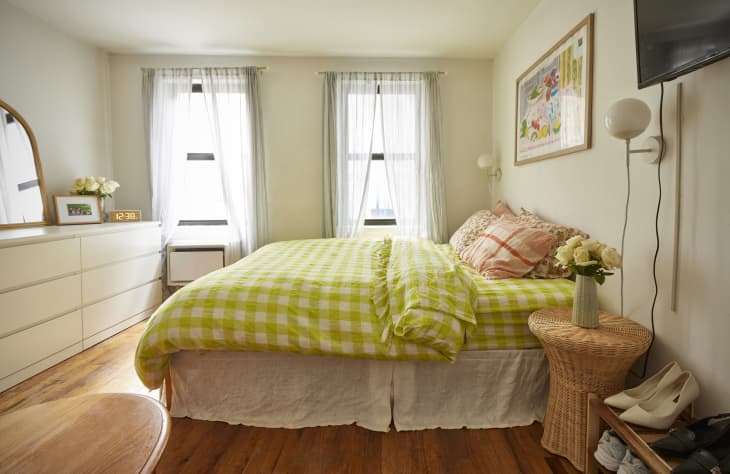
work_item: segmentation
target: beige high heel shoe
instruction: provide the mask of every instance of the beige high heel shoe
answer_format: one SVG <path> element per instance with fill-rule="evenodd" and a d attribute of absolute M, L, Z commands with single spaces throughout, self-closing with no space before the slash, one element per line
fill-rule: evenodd
<path fill-rule="evenodd" d="M 672 383 L 663 387 L 647 400 L 632 407 L 621 414 L 619 418 L 626 422 L 659 430 L 664 430 L 670 427 L 674 421 L 684 409 L 698 397 L 700 392 L 698 384 L 692 374 L 688 372 L 682 372 Z"/>
<path fill-rule="evenodd" d="M 674 381 L 680 375 L 682 371 L 677 362 L 670 362 L 655 374 L 636 387 L 622 391 L 605 399 L 604 403 L 610 406 L 621 409 L 626 410 L 635 405 L 648 399 L 660 389 Z"/>

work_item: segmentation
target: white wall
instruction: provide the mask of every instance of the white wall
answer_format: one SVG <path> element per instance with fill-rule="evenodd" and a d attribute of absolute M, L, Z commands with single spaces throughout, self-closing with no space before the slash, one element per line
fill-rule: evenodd
<path fill-rule="evenodd" d="M 28 122 L 38 142 L 39 153 L 52 213 L 52 194 L 67 194 L 75 177 L 90 175 L 109 175 L 112 169 L 110 152 L 108 103 L 108 59 L 105 53 L 55 30 L 43 22 L 0 0 L 0 98 L 17 110 Z"/>
<path fill-rule="evenodd" d="M 623 143 L 609 136 L 603 125 L 604 112 L 615 100 L 626 97 L 639 97 L 651 106 L 654 116 L 645 136 L 658 134 L 659 86 L 637 90 L 632 0 L 544 0 L 505 44 L 494 64 L 493 87 L 493 126 L 494 148 L 500 158 L 504 174 L 497 193 L 515 207 L 525 206 L 554 221 L 577 226 L 598 239 L 619 246 L 626 186 Z M 730 58 L 666 84 L 665 134 L 670 146 L 661 170 L 664 189 L 660 226 L 661 244 L 658 266 L 660 292 L 656 310 L 656 341 L 650 361 L 650 371 L 673 359 L 695 374 L 703 390 L 698 406 L 700 414 L 730 409 L 730 306 L 725 298 L 730 287 L 730 255 L 725 244 L 730 233 L 730 218 L 726 189 L 730 174 L 730 157 L 727 128 L 730 106 Z M 590 12 L 595 12 L 595 43 L 593 97 L 593 147 L 587 151 L 516 167 L 514 161 L 515 79 L 561 37 Z M 654 214 L 658 194 L 656 179 L 657 167 L 632 159 L 632 199 L 625 257 L 625 315 L 648 326 L 653 287 L 651 268 L 654 249 Z M 675 95 L 677 81 L 683 83 L 683 153 L 678 309 L 675 313 L 670 310 L 671 270 L 674 220 L 676 144 Z M 613 277 L 600 290 L 601 305 L 609 311 L 619 311 L 618 275 Z M 643 135 L 634 143 L 639 146 Z"/>
<path fill-rule="evenodd" d="M 382 59 L 229 57 L 217 56 L 161 56 L 111 55 L 111 82 L 114 172 L 115 177 L 122 185 L 118 192 L 117 203 L 119 207 L 140 208 L 145 216 L 150 216 L 150 197 L 148 167 L 145 155 L 141 97 L 141 67 L 161 67 L 222 65 L 226 66 L 251 65 L 268 66 L 269 70 L 263 74 L 262 94 L 270 203 L 272 240 L 313 238 L 322 236 L 322 187 L 321 140 L 322 78 L 314 72 L 328 70 L 358 70 L 381 71 L 441 70 L 449 72 L 441 80 L 444 125 L 442 141 L 446 180 L 448 226 L 451 233 L 475 210 L 486 207 L 489 201 L 487 181 L 476 166 L 476 157 L 490 147 L 491 85 L 491 61 Z"/>

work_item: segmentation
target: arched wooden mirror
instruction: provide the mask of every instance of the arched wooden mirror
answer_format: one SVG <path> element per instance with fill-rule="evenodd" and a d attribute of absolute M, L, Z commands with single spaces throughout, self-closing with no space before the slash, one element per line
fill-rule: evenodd
<path fill-rule="evenodd" d="M 0 228 L 28 227 L 46 225 L 50 223 L 43 178 L 36 140 L 29 125 L 21 115 L 9 105 L 0 100 Z"/>

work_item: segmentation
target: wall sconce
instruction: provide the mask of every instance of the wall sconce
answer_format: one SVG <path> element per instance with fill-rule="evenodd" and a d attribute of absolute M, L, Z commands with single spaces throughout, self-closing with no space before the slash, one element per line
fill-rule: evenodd
<path fill-rule="evenodd" d="M 664 150 L 664 143 L 662 137 L 654 136 L 647 138 L 642 148 L 631 149 L 630 144 L 631 140 L 644 132 L 651 121 L 651 110 L 645 102 L 634 98 L 627 98 L 619 100 L 610 106 L 605 115 L 605 126 L 611 136 L 625 141 L 625 162 L 627 178 L 627 186 L 623 228 L 621 236 L 621 255 L 624 256 L 625 246 L 625 239 L 628 220 L 629 205 L 631 192 L 630 169 L 630 154 L 644 154 L 649 164 L 660 163 Z M 620 268 L 620 315 L 624 316 L 624 275 L 623 268 Z M 661 184 L 659 180 L 659 195 L 661 200 Z M 657 220 L 659 215 L 659 201 L 657 205 Z M 654 262 L 654 271 L 656 271 L 656 256 Z M 653 306 L 652 308 L 652 328 L 653 326 Z M 657 253 L 659 243 L 657 240 Z M 660 167 L 656 172 L 660 173 Z M 657 239 L 659 235 L 657 227 Z"/>
<path fill-rule="evenodd" d="M 639 99 L 627 98 L 618 101 L 611 105 L 605 115 L 605 125 L 608 131 L 613 137 L 624 140 L 626 144 L 626 161 L 631 154 L 646 154 L 646 160 L 650 163 L 656 163 L 661 159 L 663 151 L 662 140 L 660 136 L 652 136 L 647 138 L 640 149 L 630 149 L 630 141 L 645 131 L 651 121 L 651 111 L 647 104 Z"/>
<path fill-rule="evenodd" d="M 496 177 L 497 180 L 501 180 L 502 173 L 501 169 L 498 165 L 496 159 L 492 153 L 483 153 L 478 157 L 477 162 L 477 166 L 481 169 L 486 170 L 488 176 L 492 177 Z"/>

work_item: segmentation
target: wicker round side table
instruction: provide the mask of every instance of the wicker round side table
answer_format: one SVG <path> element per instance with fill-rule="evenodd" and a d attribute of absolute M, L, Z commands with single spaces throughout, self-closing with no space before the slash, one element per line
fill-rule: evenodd
<path fill-rule="evenodd" d="M 585 456 L 587 401 L 587 393 L 596 393 L 601 399 L 623 390 L 627 373 L 634 361 L 648 349 L 651 339 L 650 331 L 639 324 L 621 317 L 603 312 L 599 314 L 599 327 L 595 329 L 585 329 L 571 324 L 571 308 L 554 308 L 540 310 L 531 314 L 528 324 L 531 331 L 541 342 L 549 362 L 550 372 L 550 385 L 548 403 L 544 421 L 544 430 L 541 442 L 544 448 L 551 452 L 565 457 L 579 470 L 583 471 Z"/>

